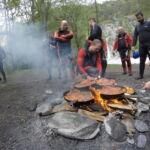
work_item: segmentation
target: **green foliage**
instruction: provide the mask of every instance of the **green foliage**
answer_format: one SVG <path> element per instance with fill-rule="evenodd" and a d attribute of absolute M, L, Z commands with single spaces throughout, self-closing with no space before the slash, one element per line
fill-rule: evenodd
<path fill-rule="evenodd" d="M 6 4 L 8 8 L 13 8 L 18 7 L 21 1 L 22 0 L 10 0 L 6 1 Z"/>
<path fill-rule="evenodd" d="M 16 17 L 26 16 L 27 19 L 26 22 L 31 22 L 35 23 L 39 22 L 45 30 L 50 31 L 54 31 L 58 29 L 61 20 L 63 19 L 68 20 L 72 29 L 75 34 L 75 37 L 73 41 L 73 46 L 78 47 L 79 47 L 83 46 L 85 39 L 88 34 L 89 30 L 88 25 L 88 18 L 90 17 L 94 17 L 98 16 L 99 23 L 101 24 L 116 23 L 116 19 L 119 23 L 119 24 L 125 26 L 130 33 L 133 29 L 129 26 L 128 16 L 134 16 L 131 18 L 135 19 L 134 14 L 139 10 L 143 11 L 146 18 L 150 17 L 149 15 L 150 13 L 150 1 L 148 0 L 123 0 L 109 1 L 102 4 L 96 4 L 96 8 L 94 4 L 86 5 L 85 0 L 8 0 L 6 4 L 9 9 L 15 8 L 14 9 L 18 10 L 17 13 L 13 14 Z M 26 10 L 21 8 L 27 8 Z"/>

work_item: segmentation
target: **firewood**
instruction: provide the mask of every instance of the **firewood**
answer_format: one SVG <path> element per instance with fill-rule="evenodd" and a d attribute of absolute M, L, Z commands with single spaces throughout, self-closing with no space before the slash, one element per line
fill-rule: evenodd
<path fill-rule="evenodd" d="M 97 121 L 102 122 L 104 121 L 105 117 L 103 115 L 105 114 L 102 112 L 103 113 L 99 112 L 90 112 L 86 110 L 80 109 L 78 111 L 79 115 L 80 114 L 88 117 L 92 119 Z"/>
<path fill-rule="evenodd" d="M 136 110 L 135 106 L 130 104 L 131 105 L 127 105 L 113 104 L 109 103 L 108 106 L 116 109 L 127 110 L 131 111 Z"/>
<path fill-rule="evenodd" d="M 65 104 L 61 104 L 56 106 L 52 109 L 52 113 L 56 113 L 62 111 L 68 111 L 75 112 L 78 110 L 76 109 L 68 104 L 69 103 L 63 103 Z"/>

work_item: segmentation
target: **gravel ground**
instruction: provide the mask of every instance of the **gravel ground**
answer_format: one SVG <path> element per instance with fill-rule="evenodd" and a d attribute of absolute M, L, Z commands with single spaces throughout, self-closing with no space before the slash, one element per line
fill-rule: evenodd
<path fill-rule="evenodd" d="M 103 125 L 101 129 L 101 134 L 94 139 L 89 141 L 81 141 L 68 139 L 58 135 L 48 133 L 48 130 L 44 126 L 44 119 L 40 118 L 36 115 L 34 110 L 38 104 L 44 101 L 45 95 L 45 90 L 50 89 L 54 92 L 52 96 L 62 98 L 62 93 L 69 88 L 73 83 L 60 80 L 46 81 L 47 75 L 46 71 L 41 70 L 31 71 L 24 71 L 14 73 L 8 76 L 8 84 L 4 85 L 0 83 L 0 150 L 137 150 L 136 144 L 132 145 L 125 142 L 118 143 L 114 141 L 106 134 Z M 138 74 L 138 66 L 134 64 L 133 69 L 134 75 L 130 77 L 127 75 L 122 75 L 121 68 L 120 66 L 108 66 L 107 73 L 106 77 L 116 79 L 120 85 L 125 85 L 132 86 L 138 90 L 142 87 L 143 83 L 150 80 L 150 67 L 146 65 L 145 78 L 139 81 L 135 80 L 135 78 Z M 150 127 L 150 112 L 142 114 L 141 118 L 148 123 Z M 147 143 L 144 149 L 149 150 L 150 144 L 150 132 L 145 133 L 147 139 Z"/>

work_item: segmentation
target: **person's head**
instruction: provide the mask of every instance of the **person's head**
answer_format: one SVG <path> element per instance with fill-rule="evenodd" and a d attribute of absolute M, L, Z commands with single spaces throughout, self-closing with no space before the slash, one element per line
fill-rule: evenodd
<path fill-rule="evenodd" d="M 123 27 L 121 26 L 119 26 L 117 30 L 118 31 L 118 35 L 119 34 L 125 33 L 125 31 Z"/>
<path fill-rule="evenodd" d="M 135 15 L 137 19 L 137 20 L 139 23 L 143 23 L 144 21 L 144 16 L 142 12 L 137 12 Z"/>
<path fill-rule="evenodd" d="M 68 28 L 69 26 L 67 21 L 66 20 L 62 20 L 61 23 L 60 27 L 62 31 L 63 30 L 68 30 Z"/>
<path fill-rule="evenodd" d="M 89 52 L 91 53 L 95 53 L 99 52 L 102 47 L 102 41 L 98 40 L 100 39 L 95 39 L 95 41 L 94 39 L 89 47 Z"/>
<path fill-rule="evenodd" d="M 91 27 L 96 23 L 96 19 L 94 18 L 89 18 L 88 23 L 89 21 L 89 26 Z"/>

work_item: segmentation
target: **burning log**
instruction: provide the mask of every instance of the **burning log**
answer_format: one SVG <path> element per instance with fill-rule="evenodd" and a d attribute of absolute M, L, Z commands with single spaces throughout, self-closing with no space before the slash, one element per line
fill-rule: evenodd
<path fill-rule="evenodd" d="M 132 112 L 136 110 L 136 108 L 130 101 L 130 103 L 124 99 L 118 100 L 120 99 L 112 99 L 108 100 L 104 99 L 101 97 L 101 93 L 100 90 L 96 90 L 95 88 L 90 88 L 91 91 L 93 95 L 96 102 L 96 103 L 100 104 L 103 108 L 105 110 L 109 112 L 111 112 L 115 111 L 115 109 L 125 110 L 130 111 Z"/>
<path fill-rule="evenodd" d="M 135 90 L 131 87 L 124 87 L 126 90 L 125 94 L 131 95 L 135 93 Z"/>
<path fill-rule="evenodd" d="M 100 95 L 100 92 L 99 92 L 94 88 L 91 87 L 90 89 L 94 97 L 96 103 L 100 104 L 104 109 L 105 110 L 109 112 L 110 112 L 114 110 L 112 109 L 107 105 L 107 101 L 103 99 Z"/>
<path fill-rule="evenodd" d="M 125 110 L 132 111 L 136 110 L 135 106 L 134 108 L 133 105 L 130 104 L 130 105 L 117 104 L 113 103 L 108 103 L 108 106 L 115 109 Z"/>

